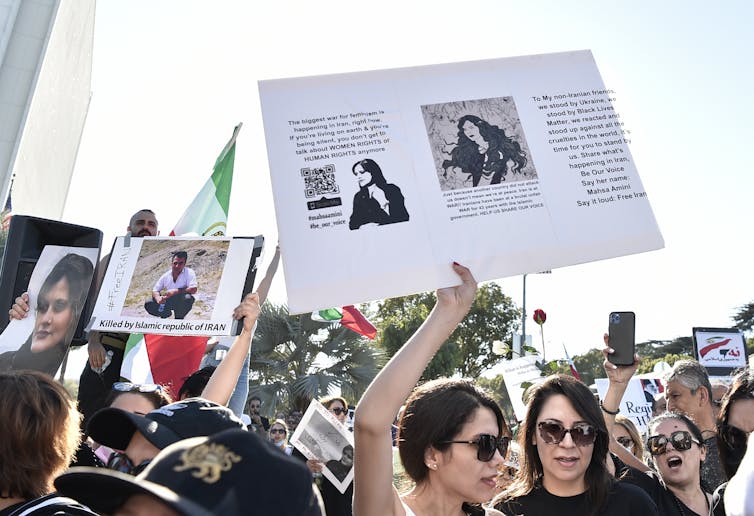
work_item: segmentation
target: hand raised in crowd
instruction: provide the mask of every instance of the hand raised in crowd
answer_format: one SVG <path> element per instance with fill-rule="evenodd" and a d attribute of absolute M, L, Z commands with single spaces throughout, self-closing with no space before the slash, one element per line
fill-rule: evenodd
<path fill-rule="evenodd" d="M 460 276 L 462 282 L 461 285 L 439 289 L 436 291 L 437 299 L 437 306 L 449 315 L 453 316 L 457 324 L 465 317 L 474 301 L 477 289 L 477 284 L 469 269 L 454 261 L 453 266 L 454 271 Z"/>
<path fill-rule="evenodd" d="M 610 383 L 619 384 L 627 384 L 636 371 L 640 362 L 640 359 L 638 355 L 634 355 L 634 360 L 633 364 L 626 366 L 617 366 L 610 362 L 610 356 L 614 351 L 609 345 L 609 335 L 604 333 L 603 338 L 605 346 L 602 351 L 605 358 L 603 364 L 606 373 Z"/>
<path fill-rule="evenodd" d="M 23 292 L 20 296 L 16 298 L 14 303 L 9 312 L 9 317 L 12 319 L 20 320 L 26 317 L 29 311 L 29 297 L 28 292 Z"/>
<path fill-rule="evenodd" d="M 236 307 L 233 312 L 233 317 L 235 320 L 239 320 L 243 319 L 243 332 L 251 332 L 260 312 L 259 297 L 257 293 L 253 293 L 247 294 L 241 304 Z"/>

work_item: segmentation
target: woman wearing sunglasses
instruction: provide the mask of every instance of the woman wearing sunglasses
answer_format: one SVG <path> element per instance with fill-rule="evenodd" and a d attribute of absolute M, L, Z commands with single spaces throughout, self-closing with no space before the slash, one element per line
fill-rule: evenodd
<path fill-rule="evenodd" d="M 305 461 L 312 474 L 317 478 L 326 512 L 327 516 L 352 516 L 353 484 L 350 484 L 343 494 L 325 477 L 321 476 L 322 471 L 325 466 L 324 462 L 314 459 L 307 459 L 302 453 L 295 449 L 292 452 L 295 457 Z M 329 396 L 318 400 L 328 411 L 332 413 L 341 425 L 345 425 L 348 415 L 348 403 L 343 397 L 337 396 Z M 328 461 L 328 468 L 331 464 Z M 351 459 L 353 454 L 351 451 Z"/>
<path fill-rule="evenodd" d="M 644 446 L 638 430 L 632 421 L 626 417 L 619 414 L 615 416 L 615 424 L 612 431 L 612 435 L 619 444 L 629 451 L 640 461 L 644 461 Z"/>
<path fill-rule="evenodd" d="M 661 514 L 694 516 L 709 514 L 711 496 L 701 488 L 701 463 L 706 456 L 702 433 L 694 422 L 684 415 L 678 413 L 666 412 L 652 419 L 648 425 L 647 451 L 651 455 L 656 472 L 651 470 L 613 439 L 610 450 L 623 462 L 616 465 L 616 475 L 624 483 L 630 483 L 642 488 L 655 502 Z M 634 364 L 627 366 L 616 366 L 608 360 L 613 351 L 609 346 L 608 336 L 604 335 L 606 347 L 603 351 L 605 358 L 604 367 L 610 383 L 601 405 L 606 426 L 612 431 L 624 393 L 639 364 L 639 356 L 635 357 Z"/>
<path fill-rule="evenodd" d="M 717 426 L 717 439 L 720 456 L 727 478 L 731 479 L 736 473 L 747 450 L 747 439 L 754 429 L 754 375 L 748 367 L 736 374 L 729 390 L 722 400 Z M 727 487 L 727 482 L 718 487 L 714 495 L 713 508 L 715 515 L 724 515 L 726 510 L 722 500 Z"/>
<path fill-rule="evenodd" d="M 506 514 L 621 515 L 647 515 L 658 514 L 655 506 L 646 494 L 637 487 L 617 482 L 606 468 L 606 460 L 610 436 L 600 413 L 600 409 L 589 388 L 571 376 L 556 375 L 548 377 L 542 384 L 534 386 L 530 392 L 526 415 L 518 433 L 521 450 L 519 477 L 509 488 L 496 498 L 496 507 Z"/>
<path fill-rule="evenodd" d="M 438 289 L 436 304 L 423 324 L 380 372 L 370 385 L 358 405 L 354 421 L 355 443 L 354 512 L 360 516 L 455 516 L 470 514 L 499 515 L 494 509 L 483 509 L 479 504 L 489 501 L 495 493 L 497 469 L 503 462 L 507 447 L 509 434 L 500 409 L 494 400 L 470 381 L 450 379 L 434 380 L 414 388 L 426 366 L 468 312 L 476 294 L 476 282 L 468 269 L 454 262 L 453 267 L 462 280 L 461 286 Z M 398 448 L 404 470 L 416 485 L 409 491 L 400 495 L 393 485 L 391 427 L 395 415 L 405 400 L 406 406 L 398 424 Z"/>
<path fill-rule="evenodd" d="M 270 426 L 269 435 L 270 442 L 282 451 L 287 455 L 291 455 L 293 448 L 288 442 L 288 427 L 284 420 L 280 419 L 276 419 Z"/>
<path fill-rule="evenodd" d="M 667 514 L 698 515 L 706 515 L 710 513 L 711 495 L 703 490 L 701 484 L 701 464 L 706 454 L 701 431 L 686 415 L 668 412 L 651 420 L 648 426 L 649 437 L 647 441 L 647 447 L 660 479 L 657 479 L 658 488 L 665 487 L 653 497 L 662 511 Z"/>

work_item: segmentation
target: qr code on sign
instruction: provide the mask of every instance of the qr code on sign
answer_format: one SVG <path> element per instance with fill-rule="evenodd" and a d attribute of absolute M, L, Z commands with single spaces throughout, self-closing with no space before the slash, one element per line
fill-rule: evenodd
<path fill-rule="evenodd" d="M 328 194 L 336 194 L 340 192 L 334 176 L 335 169 L 334 165 L 327 165 L 319 168 L 305 168 L 301 169 L 301 175 L 304 179 L 305 185 L 305 194 L 306 198 L 311 198 Z"/>

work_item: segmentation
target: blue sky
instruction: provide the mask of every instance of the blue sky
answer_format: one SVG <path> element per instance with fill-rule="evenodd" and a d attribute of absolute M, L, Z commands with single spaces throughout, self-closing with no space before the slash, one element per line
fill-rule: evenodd
<path fill-rule="evenodd" d="M 607 87 L 616 91 L 622 116 L 633 134 L 632 153 L 667 245 L 664 250 L 557 270 L 550 274 L 527 277 L 527 312 L 541 307 L 549 314 L 544 334 L 555 356 L 562 355 L 562 342 L 574 356 L 600 344 L 610 310 L 634 310 L 639 340 L 690 335 L 692 326 L 731 326 L 730 316 L 739 305 L 754 300 L 754 282 L 749 266 L 752 253 L 750 196 L 754 191 L 748 156 L 754 140 L 754 73 L 751 66 L 753 9 L 749 2 L 546 2 L 358 2 L 132 1 L 98 0 L 96 18 L 92 101 L 64 216 L 67 221 L 96 226 L 105 231 L 105 247 L 124 230 L 130 213 L 145 206 L 156 210 L 165 235 L 206 180 L 214 160 L 238 121 L 245 123 L 239 137 L 229 227 L 232 235 L 263 234 L 273 245 L 277 239 L 256 81 L 266 79 L 431 64 L 591 48 Z M 503 288 L 521 304 L 521 277 L 502 280 Z M 285 287 L 279 274 L 269 298 L 285 303 Z"/>

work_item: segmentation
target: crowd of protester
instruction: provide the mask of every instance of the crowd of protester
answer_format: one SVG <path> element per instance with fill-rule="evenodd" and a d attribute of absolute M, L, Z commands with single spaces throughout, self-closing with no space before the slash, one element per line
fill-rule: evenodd
<path fill-rule="evenodd" d="M 587 386 L 569 375 L 552 375 L 527 390 L 525 418 L 511 431 L 496 400 L 471 380 L 446 378 L 418 383 L 426 367 L 470 309 L 478 288 L 470 270 L 454 262 L 461 285 L 437 290 L 437 303 L 418 330 L 379 372 L 357 404 L 350 429 L 348 400 L 338 396 L 319 399 L 338 433 L 354 434 L 336 458 L 313 458 L 290 441 L 302 414 L 267 414 L 260 396 L 248 396 L 249 353 L 256 320 L 279 261 L 279 248 L 257 293 L 247 295 L 232 315 L 243 322 L 241 334 L 231 341 L 211 342 L 201 368 L 185 379 L 174 400 L 166 385 L 131 383 L 101 372 L 102 351 L 121 351 L 122 334 L 91 334 L 89 361 L 82 375 L 78 405 L 59 383 L 41 371 L 15 370 L 0 373 L 0 516 L 36 514 L 278 515 L 379 516 L 537 515 L 541 514 L 604 515 L 754 515 L 754 449 L 747 446 L 754 424 L 754 375 L 747 367 L 726 382 L 711 383 L 706 371 L 696 360 L 678 360 L 664 378 L 664 393 L 653 400 L 645 435 L 619 410 L 627 388 L 639 365 L 639 356 L 628 366 L 612 365 L 609 338 L 604 335 L 604 366 L 609 389 L 599 400 Z M 157 235 L 155 213 L 142 209 L 131 219 L 128 230 L 135 236 Z M 21 295 L 10 310 L 11 317 L 24 318 L 28 311 L 28 296 Z M 354 473 L 343 490 L 331 478 L 343 481 Z M 98 374 L 94 393 L 90 375 Z"/>

